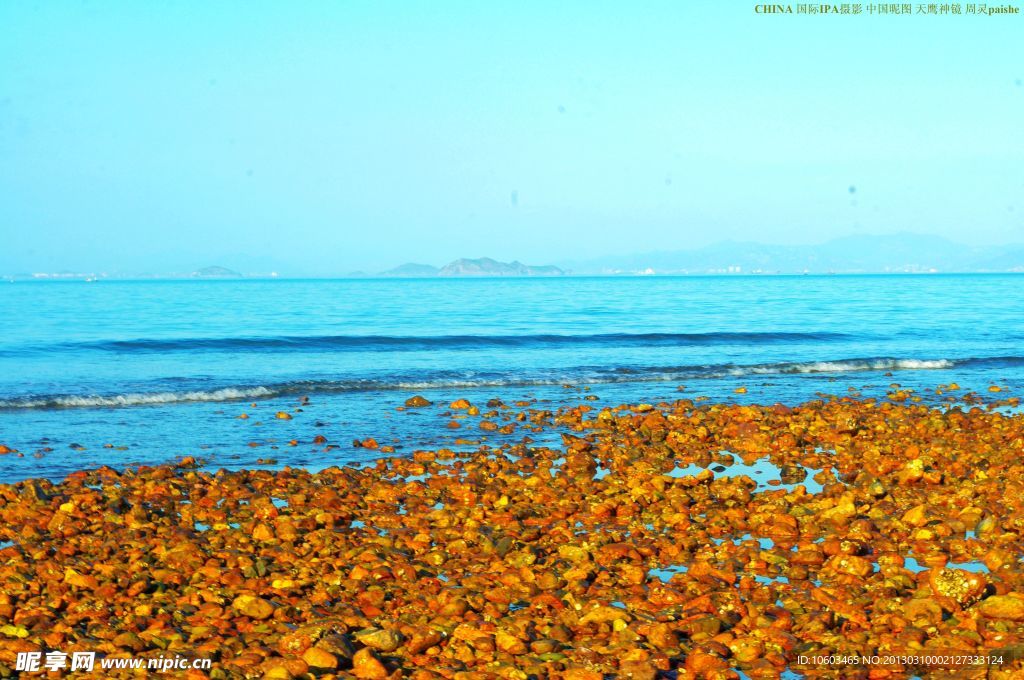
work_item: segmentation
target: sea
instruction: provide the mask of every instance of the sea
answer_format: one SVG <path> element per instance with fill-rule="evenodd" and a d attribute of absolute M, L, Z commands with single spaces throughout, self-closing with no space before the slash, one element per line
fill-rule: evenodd
<path fill-rule="evenodd" d="M 528 435 L 536 445 L 560 443 L 558 434 L 483 432 L 470 421 L 452 430 L 448 403 L 462 398 L 485 407 L 491 399 L 545 410 L 584 403 L 596 408 L 684 399 L 791 405 L 832 395 L 883 398 L 896 389 L 912 390 L 927 403 L 946 408 L 945 398 L 974 391 L 989 398 L 992 384 L 1018 396 L 1024 386 L 1024 275 L 738 276 L 703 277 L 110 281 L 14 281 L 0 284 L 0 444 L 18 452 L 0 455 L 0 483 L 42 476 L 60 481 L 69 472 L 106 465 L 117 468 L 164 463 L 193 455 L 209 469 L 304 467 L 311 469 L 366 462 L 382 454 L 352 443 L 371 438 L 400 457 L 416 450 L 519 443 Z M 404 410 L 405 400 L 419 393 L 434 405 Z M 961 390 L 938 395 L 934 388 L 956 382 Z"/>

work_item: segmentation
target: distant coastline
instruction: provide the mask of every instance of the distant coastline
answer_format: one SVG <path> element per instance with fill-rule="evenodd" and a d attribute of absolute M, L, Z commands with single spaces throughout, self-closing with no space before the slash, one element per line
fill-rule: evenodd
<path fill-rule="evenodd" d="M 381 271 L 348 271 L 310 273 L 284 263 L 275 270 L 250 270 L 239 266 L 229 267 L 215 264 L 184 272 L 145 273 L 120 271 L 67 271 L 2 274 L 0 280 L 62 280 L 66 281 L 133 280 L 336 279 L 408 279 L 443 278 L 694 276 L 929 274 L 991 274 L 1024 273 L 1024 245 L 970 246 L 935 237 L 912 234 L 881 236 L 849 236 L 817 245 L 790 246 L 727 241 L 695 249 L 618 255 L 537 265 L 525 264 L 517 260 L 505 261 L 489 257 L 470 258 L 462 257 L 441 266 L 419 262 L 409 262 Z"/>
<path fill-rule="evenodd" d="M 742 279 L 803 278 L 845 278 L 874 277 L 909 278 L 989 276 L 993 277 L 1024 276 L 1024 271 L 1008 271 L 864 272 L 810 272 L 806 273 L 790 272 L 685 273 L 645 274 L 628 272 L 618 273 L 568 273 L 558 276 L 409 276 L 399 277 L 376 274 L 270 276 L 265 274 L 245 274 L 238 277 L 198 277 L 167 275 L 132 276 L 128 275 L 71 275 L 56 277 L 36 277 L 0 275 L 0 283 L 84 283 L 107 282 L 121 283 L 170 282 L 205 282 L 228 283 L 278 281 L 283 282 L 306 281 L 425 281 L 429 280 L 444 281 L 530 279 L 548 278 L 567 279 L 709 279 L 731 278 Z"/>

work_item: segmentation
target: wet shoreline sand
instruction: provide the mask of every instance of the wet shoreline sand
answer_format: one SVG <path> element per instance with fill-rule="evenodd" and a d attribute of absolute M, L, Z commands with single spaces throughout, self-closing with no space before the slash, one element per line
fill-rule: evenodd
<path fill-rule="evenodd" d="M 191 458 L 169 466 L 73 473 L 61 484 L 36 479 L 0 487 L 0 677 L 12 677 L 18 651 L 95 651 L 103 657 L 175 655 L 213 658 L 213 670 L 182 677 L 423 677 L 480 678 L 722 677 L 773 678 L 787 671 L 818 677 L 868 677 L 868 667 L 800 665 L 799 658 L 826 655 L 999 655 L 1002 663 L 958 669 L 968 677 L 1011 678 L 1024 667 L 1024 418 L 970 403 L 931 409 L 898 390 L 885 399 L 830 398 L 787 407 L 681 401 L 610 408 L 587 402 L 557 411 L 457 402 L 450 405 L 465 427 L 491 431 L 511 422 L 561 434 L 561 446 L 520 443 L 472 451 L 426 450 L 360 467 L 212 472 Z M 927 677 L 938 670 L 910 663 L 873 667 L 871 677 Z"/>

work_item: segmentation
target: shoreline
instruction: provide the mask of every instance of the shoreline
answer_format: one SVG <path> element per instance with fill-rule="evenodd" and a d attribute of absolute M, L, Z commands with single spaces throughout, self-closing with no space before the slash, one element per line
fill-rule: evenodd
<path fill-rule="evenodd" d="M 522 409 L 513 419 L 533 429 L 562 431 L 561 447 L 508 444 L 469 451 L 425 450 L 359 467 L 331 467 L 312 474 L 302 469 L 206 471 L 188 457 L 176 465 L 74 473 L 58 485 L 39 479 L 0 485 L 0 676 L 12 676 L 17 652 L 92 651 L 107 658 L 174 654 L 213 659 L 212 671 L 183 671 L 182 677 L 559 677 L 593 680 L 603 677 L 778 677 L 783 671 L 833 673 L 850 668 L 799 665 L 799 657 L 830 655 L 1002 655 L 988 677 L 1006 677 L 1024 667 L 1024 530 L 1024 418 L 976 408 L 940 410 L 900 399 L 893 401 L 836 397 L 789 407 L 682 401 L 608 408 L 589 402 L 556 411 Z M 514 406 L 452 402 L 456 413 L 507 412 Z M 891 678 L 923 672 L 906 663 Z"/>
<path fill-rule="evenodd" d="M 381 282 L 385 281 L 404 282 L 445 281 L 572 280 L 605 279 L 621 280 L 644 279 L 703 279 L 846 278 L 881 277 L 1010 277 L 1024 275 L 1024 269 L 1001 270 L 895 271 L 820 271 L 806 272 L 788 271 L 766 272 L 703 272 L 683 273 L 679 272 L 646 274 L 637 272 L 619 273 L 567 273 L 559 275 L 476 275 L 446 276 L 394 276 L 378 275 L 356 276 L 335 275 L 313 276 L 295 276 L 245 275 L 234 277 L 151 276 L 105 276 L 101 274 L 82 274 L 67 276 L 0 275 L 0 282 L 13 283 L 167 283 L 312 282 Z"/>

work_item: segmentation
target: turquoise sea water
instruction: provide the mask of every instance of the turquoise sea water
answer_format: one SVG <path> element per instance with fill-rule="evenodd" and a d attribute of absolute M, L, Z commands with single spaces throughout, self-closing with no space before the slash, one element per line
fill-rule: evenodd
<path fill-rule="evenodd" d="M 84 467 L 162 462 L 186 455 L 202 456 L 215 468 L 289 464 L 322 467 L 379 455 L 350 443 L 371 436 L 404 452 L 484 433 L 447 430 L 446 403 L 462 396 L 472 401 L 536 399 L 542 408 L 580 401 L 585 394 L 599 396 L 596 406 L 697 396 L 764 403 L 797 403 L 821 393 L 883 395 L 894 382 L 919 391 L 952 381 L 981 392 L 994 382 L 1018 392 L 1024 385 L 1024 277 L 1008 275 L 478 279 L 291 281 L 16 282 L 0 284 L 0 442 L 25 454 L 0 456 L 0 481 L 64 474 Z M 435 408 L 401 412 L 394 409 L 416 392 L 437 403 Z M 341 447 L 328 452 L 311 442 L 318 434 Z M 291 421 L 273 418 L 279 409 L 293 413 Z"/>

